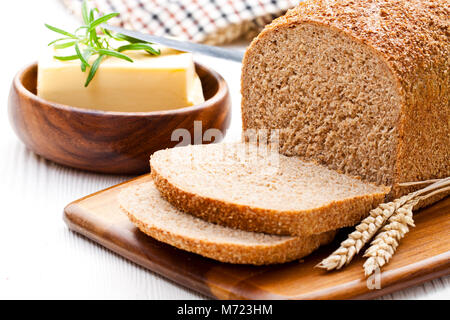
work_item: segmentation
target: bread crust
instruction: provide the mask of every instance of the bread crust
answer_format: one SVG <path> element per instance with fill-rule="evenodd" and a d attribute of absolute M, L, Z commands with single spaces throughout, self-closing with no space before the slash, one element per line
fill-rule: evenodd
<path fill-rule="evenodd" d="M 206 221 L 229 227 L 249 231 L 280 235 L 307 236 L 354 225 L 367 216 L 370 210 L 383 202 L 386 194 L 391 189 L 387 188 L 383 192 L 357 197 L 344 201 L 336 201 L 320 208 L 300 211 L 279 211 L 247 206 L 201 196 L 181 189 L 174 185 L 159 172 L 157 167 L 151 163 L 151 175 L 156 186 L 162 195 L 167 201 L 180 210 L 202 219 Z"/>
<path fill-rule="evenodd" d="M 397 90 L 402 102 L 399 107 L 401 111 L 398 123 L 399 141 L 397 145 L 395 166 L 392 181 L 393 188 L 389 197 L 394 198 L 413 191 L 413 188 L 398 188 L 397 183 L 442 178 L 450 175 L 450 96 L 449 92 L 450 74 L 449 56 L 450 2 L 446 0 L 317 0 L 307 0 L 270 24 L 254 39 L 244 57 L 241 84 L 243 96 L 242 103 L 243 129 L 250 129 L 244 111 L 247 106 L 245 88 L 251 84 L 250 77 L 252 57 L 259 42 L 270 37 L 282 28 L 288 28 L 304 24 L 314 24 L 333 29 L 366 47 L 383 61 L 397 83 Z M 368 18 L 374 16 L 374 9 L 379 18 L 374 25 L 368 25 Z"/>
<path fill-rule="evenodd" d="M 139 186 L 132 186 L 122 192 L 119 198 L 121 209 L 140 230 L 151 237 L 180 249 L 195 253 L 209 258 L 228 263 L 262 265 L 283 263 L 292 261 L 308 255 L 322 245 L 330 243 L 337 232 L 333 231 L 307 237 L 286 237 L 286 240 L 282 240 L 270 245 L 266 244 L 254 245 L 243 245 L 235 243 L 231 243 L 215 242 L 214 239 L 208 239 L 196 238 L 194 234 L 188 236 L 178 234 L 172 231 L 161 228 L 144 221 L 134 214 L 133 208 L 126 202 Z"/>

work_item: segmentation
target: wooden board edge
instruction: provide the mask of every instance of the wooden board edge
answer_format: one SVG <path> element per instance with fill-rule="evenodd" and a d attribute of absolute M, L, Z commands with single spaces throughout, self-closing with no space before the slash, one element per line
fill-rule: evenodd
<path fill-rule="evenodd" d="M 397 291 L 405 289 L 422 284 L 428 281 L 441 277 L 445 276 L 450 275 L 450 251 L 449 251 L 438 256 L 443 256 L 445 260 L 443 264 L 436 266 L 436 271 L 427 273 L 425 273 L 419 268 L 417 273 L 412 277 L 407 277 L 410 279 L 404 280 L 399 280 L 391 284 L 386 287 L 379 290 L 372 290 L 364 294 L 356 296 L 351 299 L 372 299 L 380 297 L 384 295 L 390 294 Z M 423 260 L 419 263 L 425 262 L 428 260 L 436 258 L 436 256 L 429 259 Z"/>
<path fill-rule="evenodd" d="M 384 276 L 391 278 L 395 277 L 397 280 L 380 289 L 376 289 L 353 296 L 348 296 L 349 299 L 373 299 L 400 290 L 413 286 L 419 285 L 425 282 L 450 274 L 450 251 L 405 267 L 401 269 L 402 274 L 398 276 L 398 270 L 385 272 Z M 136 255 L 112 242 L 98 236 L 92 229 L 92 225 L 81 225 L 82 221 L 78 219 L 76 213 L 79 210 L 76 201 L 64 209 L 63 219 L 69 229 L 101 245 L 115 253 L 146 269 L 156 273 L 168 280 L 174 282 L 178 285 L 192 289 L 186 286 L 186 283 L 193 285 L 192 279 L 180 276 L 180 274 L 161 268 L 158 264 L 154 264 L 149 268 L 148 263 L 152 262 L 148 260 L 143 260 L 140 256 Z M 343 299 L 337 296 L 329 295 L 322 291 L 317 291 L 309 294 L 293 297 L 274 295 L 268 292 L 259 296 L 262 299 L 275 299 L 310 300 L 323 299 L 328 296 L 331 299 Z M 201 294 L 213 299 L 220 298 L 213 294 L 208 286 L 199 286 L 197 282 L 194 289 Z M 256 297 L 240 296 L 238 297 L 235 292 L 230 291 L 227 295 L 231 298 L 248 299 L 253 299 Z M 425 272 L 421 265 L 426 265 L 435 270 L 434 272 Z"/>
<path fill-rule="evenodd" d="M 68 208 L 74 204 L 77 204 L 85 200 L 93 197 L 106 191 L 110 190 L 115 189 L 124 185 L 129 184 L 134 181 L 143 179 L 151 175 L 148 172 L 147 174 L 141 175 L 112 186 L 106 188 L 90 194 L 78 199 L 73 201 L 66 205 L 63 211 L 65 215 L 65 213 L 67 208 Z"/>
<path fill-rule="evenodd" d="M 206 296 L 212 299 L 218 299 L 210 290 L 206 284 L 200 285 L 198 284 L 202 282 L 194 282 L 192 278 L 183 276 L 176 272 L 172 272 L 168 269 L 165 269 L 152 261 L 144 259 L 138 255 L 136 255 L 111 241 L 108 241 L 104 238 L 97 235 L 93 229 L 93 224 L 85 224 L 82 220 L 78 218 L 78 214 L 81 209 L 78 205 L 79 202 L 94 195 L 131 181 L 131 180 L 112 187 L 102 190 L 96 193 L 72 202 L 65 207 L 63 211 L 63 220 L 70 230 L 108 249 L 115 254 L 125 258 L 131 262 L 136 264 L 151 272 L 153 272 L 163 277 L 170 282 L 171 282 L 188 289 Z M 144 177 L 142 176 L 132 180 L 134 180 Z"/>
<path fill-rule="evenodd" d="M 381 276 L 381 288 L 370 290 L 367 286 L 363 287 L 364 292 L 361 292 L 361 287 L 357 288 L 357 283 L 353 288 L 351 285 L 346 287 L 345 291 L 356 293 L 341 297 L 334 295 L 336 287 L 323 291 L 319 291 L 293 298 L 296 299 L 324 299 L 324 297 L 331 299 L 353 299 L 358 300 L 373 299 L 400 290 L 405 289 L 412 286 L 419 285 L 427 281 L 450 274 L 450 251 L 446 252 L 395 270 L 382 271 Z M 383 286 L 383 281 L 387 282 L 387 286 Z M 343 288 L 337 292 L 343 292 Z M 364 283 L 367 284 L 367 277 Z M 433 272 L 426 271 L 431 269 Z"/>
<path fill-rule="evenodd" d="M 64 208 L 63 219 L 69 229 L 85 237 L 142 267 L 152 272 L 156 273 L 173 283 L 197 292 L 210 298 L 216 299 L 223 298 L 216 295 L 211 285 L 223 293 L 227 293 L 228 298 L 235 299 L 336 299 L 371 299 L 426 282 L 439 277 L 445 276 L 450 274 L 450 251 L 446 252 L 398 269 L 382 272 L 382 277 L 387 278 L 388 285 L 377 290 L 367 290 L 359 284 L 359 289 L 353 294 L 349 294 L 345 296 L 333 294 L 333 288 L 323 290 L 319 290 L 302 295 L 296 296 L 281 296 L 268 292 L 263 291 L 254 296 L 241 296 L 231 290 L 224 290 L 220 283 L 210 284 L 209 285 L 198 280 L 176 272 L 140 256 L 111 241 L 104 237 L 100 236 L 95 227 L 95 217 L 90 216 L 90 219 L 80 219 L 81 202 L 102 193 L 131 183 L 138 180 L 148 179 L 149 173 L 107 188 L 81 198 L 70 203 Z M 354 287 L 358 287 L 358 284 L 347 284 L 346 288 L 342 288 L 338 292 L 347 291 L 351 291 Z"/>

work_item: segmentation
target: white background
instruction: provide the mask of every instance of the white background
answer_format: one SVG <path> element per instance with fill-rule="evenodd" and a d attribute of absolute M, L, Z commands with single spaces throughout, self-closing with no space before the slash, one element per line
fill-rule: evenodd
<path fill-rule="evenodd" d="M 78 23 L 57 0 L 15 0 L 2 2 L 0 9 L 1 50 L 0 97 L 3 107 L 0 113 L 0 191 L 2 207 L 0 214 L 0 298 L 39 298 L 152 299 L 199 299 L 203 297 L 154 274 L 69 231 L 62 220 L 62 210 L 67 203 L 91 193 L 123 181 L 130 177 L 122 177 L 85 173 L 54 164 L 39 157 L 27 150 L 14 134 L 9 124 L 7 114 L 7 101 L 10 84 L 15 73 L 25 65 L 36 60 L 40 48 L 54 38 L 54 34 L 44 28 L 44 22 L 72 30 Z M 240 64 L 197 56 L 197 60 L 214 68 L 227 79 L 233 98 L 233 119 L 227 140 L 234 140 L 240 136 L 240 101 L 239 84 Z M 387 299 L 397 298 L 418 299 L 450 299 L 450 276 L 383 297 Z"/>

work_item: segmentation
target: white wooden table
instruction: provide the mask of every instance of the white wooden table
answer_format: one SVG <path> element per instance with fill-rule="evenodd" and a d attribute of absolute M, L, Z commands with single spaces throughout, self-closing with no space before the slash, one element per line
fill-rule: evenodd
<path fill-rule="evenodd" d="M 7 299 L 19 298 L 60 299 L 70 298 L 103 299 L 200 299 L 204 297 L 171 282 L 128 261 L 96 244 L 69 231 L 62 220 L 62 210 L 68 202 L 123 181 L 129 177 L 94 174 L 78 171 L 52 163 L 28 151 L 14 134 L 9 124 L 6 110 L 9 87 L 14 74 L 24 65 L 35 60 L 40 49 L 55 36 L 44 28 L 43 22 L 72 29 L 77 23 L 57 0 L 17 0 L 12 1 L 2 1 L 0 25 L 2 32 L 0 86 L 0 99 L 3 103 L 3 110 L 0 114 L 0 191 L 2 207 L 0 215 L 0 298 Z M 240 93 L 239 82 L 240 64 L 197 56 L 197 60 L 212 67 L 222 74 L 229 84 L 233 100 L 233 121 L 226 140 L 237 139 L 240 134 Z M 445 277 L 383 297 L 387 299 L 450 299 L 450 277 Z"/>

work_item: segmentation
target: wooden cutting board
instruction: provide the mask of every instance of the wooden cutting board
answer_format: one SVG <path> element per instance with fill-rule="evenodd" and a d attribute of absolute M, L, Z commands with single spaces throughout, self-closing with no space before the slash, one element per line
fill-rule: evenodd
<path fill-rule="evenodd" d="M 369 289 L 362 270 L 363 259 L 358 258 L 341 271 L 327 272 L 313 268 L 319 261 L 335 250 L 350 230 L 343 230 L 332 244 L 322 248 L 303 260 L 280 265 L 258 267 L 222 263 L 174 248 L 151 238 L 140 232 L 120 210 L 117 200 L 117 195 L 121 189 L 134 184 L 138 184 L 150 180 L 149 174 L 88 196 L 69 204 L 64 211 L 64 218 L 69 228 L 91 239 L 138 264 L 175 282 L 212 298 L 227 299 L 332 299 L 373 298 L 444 275 L 450 274 L 450 201 L 449 197 L 424 210 L 415 214 L 416 227 L 405 237 L 392 260 L 383 270 L 379 276 L 380 289 Z M 372 287 L 378 283 L 372 277 L 369 281 Z"/>

